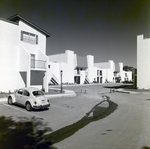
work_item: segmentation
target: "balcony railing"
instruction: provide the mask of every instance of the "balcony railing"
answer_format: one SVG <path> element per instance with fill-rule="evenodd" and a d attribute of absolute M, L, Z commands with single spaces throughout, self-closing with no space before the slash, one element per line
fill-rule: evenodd
<path fill-rule="evenodd" d="M 31 68 L 37 68 L 42 69 L 46 69 L 46 65 L 45 67 L 46 61 L 41 60 L 37 60 L 31 59 Z"/>

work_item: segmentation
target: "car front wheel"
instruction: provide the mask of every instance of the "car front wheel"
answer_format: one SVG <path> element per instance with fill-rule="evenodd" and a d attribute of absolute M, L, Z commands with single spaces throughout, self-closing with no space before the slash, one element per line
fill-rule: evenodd
<path fill-rule="evenodd" d="M 28 101 L 25 106 L 27 111 L 31 111 L 32 109 L 32 107 L 30 103 Z"/>
<path fill-rule="evenodd" d="M 8 104 L 11 105 L 13 104 L 12 99 L 12 97 L 8 97 Z"/>

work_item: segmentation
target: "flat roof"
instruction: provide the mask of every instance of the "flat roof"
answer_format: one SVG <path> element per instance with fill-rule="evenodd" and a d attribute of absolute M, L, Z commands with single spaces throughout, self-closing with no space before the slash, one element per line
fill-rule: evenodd
<path fill-rule="evenodd" d="M 24 22 L 37 30 L 45 35 L 47 36 L 45 37 L 49 37 L 52 35 L 50 34 L 39 27 L 32 23 L 28 21 L 24 18 L 17 14 L 16 14 L 12 16 L 7 19 L 8 20 L 14 22 L 18 22 L 20 20 Z"/>

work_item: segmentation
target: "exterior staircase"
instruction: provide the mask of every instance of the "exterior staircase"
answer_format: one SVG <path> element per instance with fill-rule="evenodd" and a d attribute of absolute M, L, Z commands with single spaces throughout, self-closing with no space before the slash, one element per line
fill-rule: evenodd
<path fill-rule="evenodd" d="M 59 82 L 57 78 L 53 75 L 52 76 L 50 80 L 49 85 L 58 85 L 59 83 L 57 82 Z"/>
<path fill-rule="evenodd" d="M 84 84 L 89 84 L 89 79 L 87 78 L 85 78 Z"/>

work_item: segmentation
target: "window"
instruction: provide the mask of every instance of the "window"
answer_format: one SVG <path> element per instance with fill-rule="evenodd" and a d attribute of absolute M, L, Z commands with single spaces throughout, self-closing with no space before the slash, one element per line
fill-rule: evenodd
<path fill-rule="evenodd" d="M 102 75 L 102 70 L 100 70 L 100 75 Z"/>
<path fill-rule="evenodd" d="M 19 89 L 17 93 L 22 95 L 23 91 L 23 90 L 20 89 L 20 91 Z"/>
<path fill-rule="evenodd" d="M 77 68 L 77 74 L 80 74 L 79 68 Z"/>
<path fill-rule="evenodd" d="M 25 89 L 23 95 L 28 96 L 30 95 L 28 91 L 26 90 Z"/>
<path fill-rule="evenodd" d="M 27 42 L 33 44 L 38 44 L 38 35 L 37 35 L 23 31 L 21 31 L 21 41 Z"/>
<path fill-rule="evenodd" d="M 32 92 L 34 96 L 38 96 L 43 95 L 45 94 L 41 91 L 35 91 L 33 92 Z"/>
<path fill-rule="evenodd" d="M 99 75 L 99 70 L 97 70 L 97 75 Z"/>
<path fill-rule="evenodd" d="M 31 54 L 31 68 L 35 68 L 35 55 L 33 54 Z"/>

